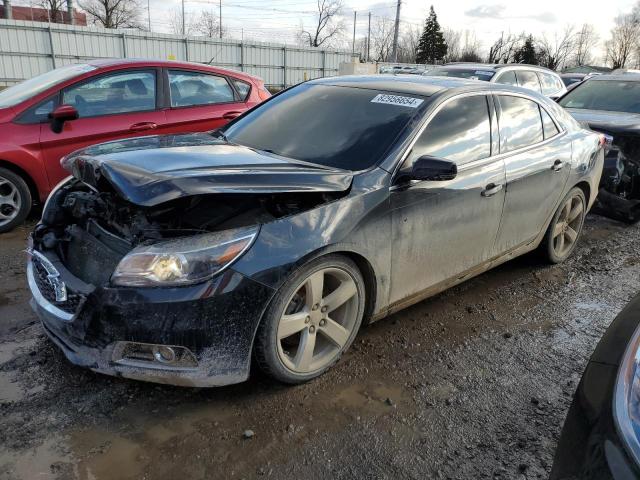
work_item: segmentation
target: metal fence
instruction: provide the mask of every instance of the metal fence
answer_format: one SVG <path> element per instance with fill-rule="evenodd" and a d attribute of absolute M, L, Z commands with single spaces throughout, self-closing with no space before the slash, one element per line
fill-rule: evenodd
<path fill-rule="evenodd" d="M 138 31 L 106 29 L 0 19 L 0 87 L 13 84 L 66 64 L 75 63 L 97 58 L 142 58 L 165 59 L 204 63 L 239 70 L 261 77 L 269 87 L 286 87 L 308 79 L 337 75 L 340 63 L 353 61 L 350 52 L 295 47 L 279 44 L 198 37 L 187 37 Z"/>

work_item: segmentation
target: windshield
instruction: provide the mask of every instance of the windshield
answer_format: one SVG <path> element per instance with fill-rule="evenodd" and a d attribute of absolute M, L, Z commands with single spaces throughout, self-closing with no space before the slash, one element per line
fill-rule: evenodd
<path fill-rule="evenodd" d="M 73 77 L 97 68 L 90 65 L 84 64 L 75 64 L 59 68 L 40 75 L 12 86 L 4 90 L 0 91 L 0 108 L 4 108 L 14 106 L 40 93 L 57 84 L 67 80 Z"/>
<path fill-rule="evenodd" d="M 490 70 L 485 70 L 474 68 L 446 68 L 442 67 L 432 69 L 425 73 L 426 76 L 441 76 L 461 78 L 467 79 L 489 81 L 495 74 L 495 72 Z"/>
<path fill-rule="evenodd" d="M 633 113 L 640 113 L 640 81 L 599 80 L 592 80 L 586 82 L 572 90 L 559 101 L 560 105 L 566 108 L 600 110 Z"/>
<path fill-rule="evenodd" d="M 375 90 L 347 87 L 303 84 L 283 93 L 254 110 L 228 127 L 224 133 L 228 141 L 256 149 L 270 152 L 286 157 L 327 166 L 356 171 L 366 169 L 378 163 L 401 131 L 422 105 L 423 99 L 415 95 L 406 94 L 400 95 L 388 94 Z"/>

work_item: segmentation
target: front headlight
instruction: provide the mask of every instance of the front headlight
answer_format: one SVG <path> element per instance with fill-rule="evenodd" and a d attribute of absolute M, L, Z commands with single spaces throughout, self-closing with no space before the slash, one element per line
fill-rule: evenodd
<path fill-rule="evenodd" d="M 627 348 L 619 368 L 614 394 L 613 410 L 615 422 L 618 432 L 624 443 L 627 450 L 637 465 L 640 465 L 640 351 L 640 328 L 638 328 Z"/>
<path fill-rule="evenodd" d="M 113 285 L 146 287 L 155 286 L 179 286 L 197 283 L 208 279 L 220 272 L 236 260 L 250 247 L 258 232 L 257 226 L 196 235 L 159 242 L 152 245 L 137 247 L 123 258 L 112 275 L 111 280 Z"/>

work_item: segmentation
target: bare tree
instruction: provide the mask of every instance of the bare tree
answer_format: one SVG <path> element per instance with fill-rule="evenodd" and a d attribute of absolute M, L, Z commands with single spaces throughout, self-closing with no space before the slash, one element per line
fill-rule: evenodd
<path fill-rule="evenodd" d="M 445 64 L 446 63 L 459 61 L 461 53 L 461 32 L 450 28 L 445 28 L 443 31 L 444 38 L 446 43 L 448 47 L 447 54 L 444 59 Z"/>
<path fill-rule="evenodd" d="M 566 26 L 564 31 L 554 33 L 552 39 L 545 34 L 538 41 L 538 46 L 540 54 L 540 65 L 548 68 L 552 70 L 558 70 L 563 68 L 574 52 L 576 35 L 573 26 Z"/>
<path fill-rule="evenodd" d="M 464 38 L 462 43 L 461 52 L 459 57 L 459 61 L 468 62 L 482 62 L 482 58 L 480 54 L 481 42 L 477 38 L 475 32 L 469 30 L 465 30 L 464 34 Z"/>
<path fill-rule="evenodd" d="M 307 30 L 302 27 L 299 36 L 306 45 L 313 47 L 319 47 L 330 42 L 335 37 L 339 36 L 345 29 L 344 22 L 339 19 L 343 9 L 343 4 L 342 0 L 317 0 L 317 5 L 318 15 L 316 23 L 313 29 Z"/>
<path fill-rule="evenodd" d="M 177 35 L 189 36 L 196 31 L 196 22 L 194 22 L 190 15 L 186 14 L 184 22 L 183 24 L 182 12 L 180 8 L 175 8 L 171 13 L 169 20 L 170 27 L 172 32 Z"/>
<path fill-rule="evenodd" d="M 421 35 L 421 30 L 419 26 L 410 25 L 408 28 L 401 30 L 398 45 L 398 61 L 402 63 L 416 63 L 416 51 Z"/>
<path fill-rule="evenodd" d="M 37 5 L 48 11 L 49 21 L 53 23 L 64 23 L 64 18 L 63 13 L 66 9 L 66 0 L 39 0 Z"/>
<path fill-rule="evenodd" d="M 378 62 L 384 62 L 389 60 L 392 48 L 394 31 L 394 20 L 384 17 L 379 17 L 373 22 L 371 30 L 371 47 L 370 54 L 373 59 Z"/>
<path fill-rule="evenodd" d="M 577 33 L 575 39 L 574 51 L 572 61 L 574 65 L 578 66 L 591 64 L 594 58 L 592 53 L 599 42 L 599 37 L 593 25 L 584 23 Z"/>
<path fill-rule="evenodd" d="M 619 15 L 615 20 L 615 25 L 611 32 L 611 38 L 605 43 L 606 59 L 614 69 L 625 67 L 630 60 L 634 52 L 639 47 L 640 23 L 640 10 L 637 5 L 633 13 Z M 638 16 L 634 13 L 639 10 Z"/>
<path fill-rule="evenodd" d="M 126 28 L 141 28 L 141 8 L 138 0 L 84 0 L 79 2 L 79 6 L 86 12 L 90 20 L 95 24 L 109 29 Z"/>
<path fill-rule="evenodd" d="M 202 35 L 211 38 L 216 38 L 221 36 L 220 27 L 219 17 L 213 12 L 205 10 L 201 12 L 200 19 L 196 22 L 195 26 L 195 30 Z M 222 33 L 224 34 L 224 28 Z"/>
<path fill-rule="evenodd" d="M 514 55 L 521 42 L 521 38 L 512 34 L 505 35 L 503 32 L 490 48 L 487 61 L 489 63 L 508 63 L 513 62 Z"/>

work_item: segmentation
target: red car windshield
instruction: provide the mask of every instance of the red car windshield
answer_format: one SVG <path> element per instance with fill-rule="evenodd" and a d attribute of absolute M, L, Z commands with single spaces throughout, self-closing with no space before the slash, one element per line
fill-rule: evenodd
<path fill-rule="evenodd" d="M 55 69 L 12 86 L 4 90 L 0 91 L 0 108 L 5 108 L 14 106 L 44 91 L 57 84 L 79 75 L 96 69 L 96 67 L 85 64 L 74 64 Z"/>

